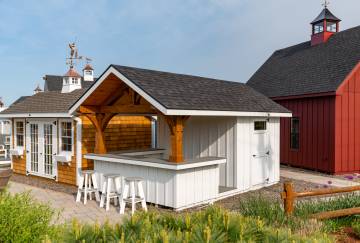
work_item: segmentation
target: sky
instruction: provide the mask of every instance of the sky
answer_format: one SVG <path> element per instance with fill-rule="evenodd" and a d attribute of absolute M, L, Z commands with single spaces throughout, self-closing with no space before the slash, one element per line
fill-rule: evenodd
<path fill-rule="evenodd" d="M 110 64 L 116 64 L 209 77 L 241 82 L 246 82 L 275 50 L 309 40 L 311 29 L 309 23 L 321 12 L 323 0 L 150 0 L 20 0 L 12 1 L 0 0 L 0 95 L 8 106 L 22 95 L 31 95 L 38 84 L 42 87 L 44 82 L 42 78 L 45 74 L 61 75 L 67 72 L 66 59 L 69 53 L 68 43 L 76 41 L 80 54 L 92 58 L 96 76 L 101 74 Z M 329 9 L 338 17 L 342 19 L 341 30 L 360 25 L 360 0 L 332 0 Z M 80 72 L 84 64 L 79 63 L 76 68 Z"/>

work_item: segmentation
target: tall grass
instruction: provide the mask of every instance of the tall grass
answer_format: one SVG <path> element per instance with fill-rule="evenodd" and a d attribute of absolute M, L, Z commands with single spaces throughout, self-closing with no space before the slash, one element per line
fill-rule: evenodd
<path fill-rule="evenodd" d="M 352 223 L 358 216 L 351 216 L 326 220 L 319 222 L 315 220 L 310 220 L 309 217 L 312 214 L 327 211 L 357 207 L 360 207 L 360 195 L 352 194 L 347 195 L 327 200 L 307 201 L 301 201 L 296 204 L 293 215 L 289 217 L 286 216 L 282 206 L 279 201 L 271 201 L 271 200 L 259 197 L 252 197 L 246 200 L 240 202 L 240 213 L 246 216 L 256 216 L 261 218 L 266 224 L 275 226 L 276 227 L 287 227 L 294 231 L 305 234 L 309 232 L 321 231 L 324 232 L 335 232 L 346 226 L 351 226 Z"/>
<path fill-rule="evenodd" d="M 96 225 L 83 225 L 75 221 L 64 230 L 63 239 L 64 242 L 146 242 L 150 243 L 161 242 L 165 243 L 174 242 L 206 242 L 204 243 L 217 242 L 332 242 L 332 239 L 323 234 L 314 234 L 306 236 L 302 236 L 292 233 L 286 229 L 275 228 L 268 226 L 259 218 L 246 217 L 236 213 L 231 213 L 215 207 L 203 211 L 186 215 L 161 214 L 153 212 L 136 214 L 132 217 L 125 220 L 122 224 L 113 226 L 106 224 L 102 226 Z"/>

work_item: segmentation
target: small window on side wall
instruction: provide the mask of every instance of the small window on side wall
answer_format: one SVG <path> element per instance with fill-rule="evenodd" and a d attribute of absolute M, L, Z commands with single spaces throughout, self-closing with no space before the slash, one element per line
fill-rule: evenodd
<path fill-rule="evenodd" d="M 22 121 L 17 121 L 16 124 L 16 129 L 15 127 L 16 135 L 16 146 L 21 147 L 25 146 L 24 145 L 24 122 Z"/>
<path fill-rule="evenodd" d="M 254 124 L 254 130 L 257 131 L 265 131 L 267 128 L 267 122 L 265 121 L 255 121 Z"/>
<path fill-rule="evenodd" d="M 72 152 L 72 123 L 70 122 L 61 122 L 61 150 L 65 152 Z"/>
<path fill-rule="evenodd" d="M 291 129 L 290 134 L 291 132 L 290 143 L 290 148 L 293 149 L 298 150 L 299 148 L 300 143 L 299 138 L 300 126 L 300 122 L 299 118 L 295 117 L 291 118 Z"/>

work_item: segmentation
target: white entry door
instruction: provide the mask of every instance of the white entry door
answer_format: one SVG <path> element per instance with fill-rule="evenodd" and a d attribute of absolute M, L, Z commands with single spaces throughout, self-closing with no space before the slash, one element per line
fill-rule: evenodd
<path fill-rule="evenodd" d="M 269 181 L 269 175 L 271 168 L 269 168 L 270 156 L 271 151 L 270 150 L 270 142 L 268 130 L 268 125 L 266 120 L 254 120 L 252 124 L 253 128 L 251 140 L 251 180 L 252 186 L 263 184 Z"/>
<path fill-rule="evenodd" d="M 27 172 L 31 174 L 51 178 L 56 178 L 57 172 L 57 165 L 54 159 L 57 151 L 56 126 L 56 122 L 49 122 L 39 121 L 33 122 L 27 122 L 26 133 L 26 141 L 27 153 L 26 157 L 27 165 Z"/>

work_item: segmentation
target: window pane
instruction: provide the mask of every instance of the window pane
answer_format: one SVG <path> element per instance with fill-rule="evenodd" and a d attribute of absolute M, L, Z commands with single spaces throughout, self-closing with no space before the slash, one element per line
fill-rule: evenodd
<path fill-rule="evenodd" d="M 327 31 L 332 32 L 336 32 L 336 23 L 327 22 Z"/>
<path fill-rule="evenodd" d="M 291 118 L 291 126 L 290 147 L 293 149 L 299 149 L 300 142 L 299 141 L 300 123 L 299 118 L 293 117 L 295 118 Z"/>
<path fill-rule="evenodd" d="M 24 146 L 24 122 L 20 121 L 19 121 L 17 122 L 16 123 L 16 145 L 19 146 Z"/>
<path fill-rule="evenodd" d="M 61 147 L 62 151 L 72 151 L 72 123 L 70 122 L 62 122 L 61 125 Z"/>
<path fill-rule="evenodd" d="M 257 131 L 266 130 L 266 121 L 255 121 L 254 124 L 254 130 Z"/>

